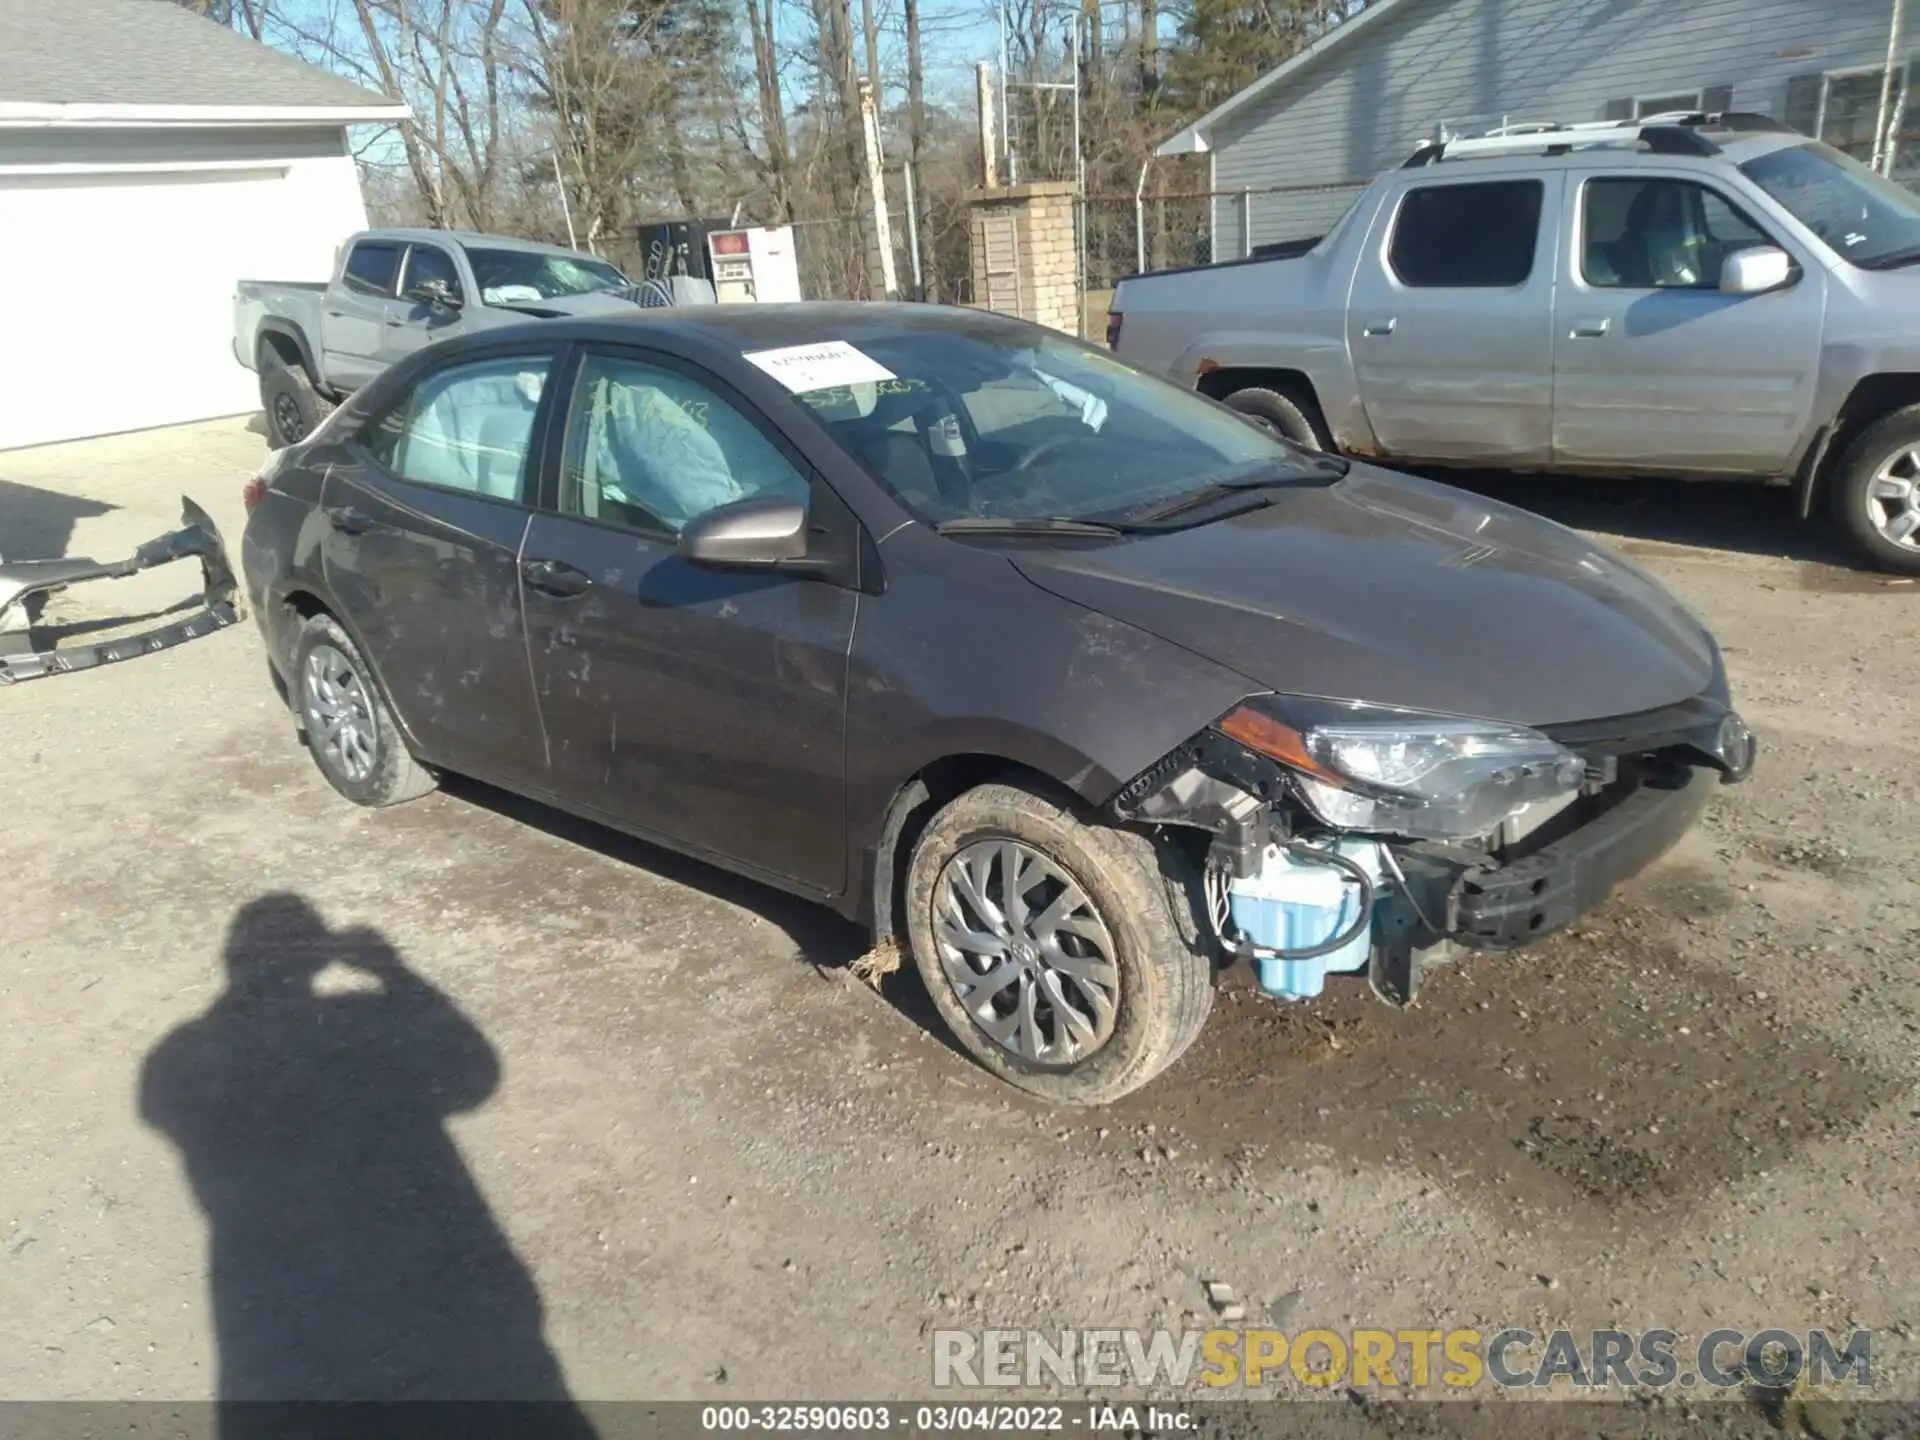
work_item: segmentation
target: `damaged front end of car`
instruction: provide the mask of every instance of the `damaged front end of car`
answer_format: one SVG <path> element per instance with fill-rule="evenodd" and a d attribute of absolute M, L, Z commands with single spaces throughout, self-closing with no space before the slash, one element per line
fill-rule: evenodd
<path fill-rule="evenodd" d="M 0 645 L 0 685 L 92 668 L 169 648 L 234 624 L 240 618 L 236 581 L 217 527 L 202 507 L 182 497 L 182 527 L 141 545 L 126 559 L 107 563 L 79 557 L 0 562 L 0 634 L 26 634 L 29 649 L 10 652 Z M 93 580 L 125 578 L 167 563 L 197 558 L 202 572 L 202 589 L 197 599 L 184 602 L 190 612 L 152 629 L 88 643 L 34 649 L 36 622 L 46 597 L 69 586 Z"/>
<path fill-rule="evenodd" d="M 1123 822 L 1206 831 L 1206 918 L 1225 957 L 1250 960 L 1265 994 L 1293 1001 L 1320 995 L 1327 975 L 1365 973 L 1377 996 L 1399 1006 L 1414 1000 L 1424 968 L 1471 950 L 1514 949 L 1557 931 L 1666 852 L 1696 821 L 1714 784 L 1743 781 L 1754 765 L 1755 738 L 1716 689 L 1657 712 L 1579 724 L 1539 727 L 1305 696 L 1253 695 L 1122 788 L 1109 804 Z"/>

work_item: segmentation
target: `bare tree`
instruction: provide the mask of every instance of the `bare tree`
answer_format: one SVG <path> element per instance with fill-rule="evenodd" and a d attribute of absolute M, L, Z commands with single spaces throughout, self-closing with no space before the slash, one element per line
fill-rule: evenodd
<path fill-rule="evenodd" d="M 776 0 L 744 0 L 752 42 L 761 149 L 756 150 L 743 119 L 736 123 L 736 133 L 749 162 L 769 192 L 777 212 L 784 223 L 791 223 L 796 215 L 791 179 L 792 157 L 779 67 L 775 28 Z"/>

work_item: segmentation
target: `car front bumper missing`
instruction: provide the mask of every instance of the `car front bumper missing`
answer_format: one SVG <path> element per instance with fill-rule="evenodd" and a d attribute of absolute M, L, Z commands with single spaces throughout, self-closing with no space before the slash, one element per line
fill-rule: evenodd
<path fill-rule="evenodd" d="M 1470 866 L 1455 880 L 1449 898 L 1449 937 L 1473 949 L 1500 950 L 1520 947 L 1554 932 L 1603 901 L 1614 888 L 1656 862 L 1695 824 L 1722 775 L 1705 766 L 1675 766 L 1660 768 L 1617 803 L 1553 843 L 1503 864 Z"/>

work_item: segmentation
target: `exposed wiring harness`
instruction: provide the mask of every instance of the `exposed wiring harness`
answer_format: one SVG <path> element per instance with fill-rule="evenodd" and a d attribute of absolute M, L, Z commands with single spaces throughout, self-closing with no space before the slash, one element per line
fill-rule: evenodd
<path fill-rule="evenodd" d="M 1359 887 L 1359 903 L 1354 921 L 1331 938 L 1315 946 L 1292 949 L 1279 949 L 1261 946 L 1240 936 L 1231 919 L 1229 881 L 1221 865 L 1208 863 L 1205 879 L 1209 908 L 1216 933 L 1222 944 L 1236 953 L 1259 958 L 1293 961 L 1311 959 L 1339 951 L 1361 935 L 1371 924 L 1374 885 L 1366 870 L 1346 857 L 1298 840 L 1282 842 L 1278 847 L 1310 863 L 1328 865 L 1344 872 Z"/>

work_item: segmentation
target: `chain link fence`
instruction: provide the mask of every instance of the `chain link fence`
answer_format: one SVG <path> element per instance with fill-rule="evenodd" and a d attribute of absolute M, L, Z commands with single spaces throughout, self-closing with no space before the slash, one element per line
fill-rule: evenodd
<path fill-rule="evenodd" d="M 1088 291 L 1110 289 L 1127 275 L 1246 258 L 1264 248 L 1323 236 L 1358 197 L 1369 182 L 1359 181 L 1335 184 L 1278 186 L 1159 195 L 1088 197 L 1081 204 L 1083 282 Z"/>
<path fill-rule="evenodd" d="M 1103 338 L 1108 305 L 1119 281 L 1130 275 L 1252 257 L 1266 249 L 1325 235 L 1370 183 L 1356 181 L 1335 184 L 1274 186 L 1225 191 L 1087 197 L 1079 205 L 1080 284 L 1085 338 Z"/>

